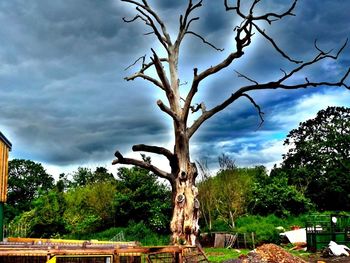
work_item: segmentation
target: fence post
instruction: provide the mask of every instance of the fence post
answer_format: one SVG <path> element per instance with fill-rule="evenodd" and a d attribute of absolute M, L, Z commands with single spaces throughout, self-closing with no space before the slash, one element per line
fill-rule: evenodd
<path fill-rule="evenodd" d="M 255 248 L 255 239 L 254 232 L 251 233 L 252 239 L 252 244 L 254 250 Z"/>

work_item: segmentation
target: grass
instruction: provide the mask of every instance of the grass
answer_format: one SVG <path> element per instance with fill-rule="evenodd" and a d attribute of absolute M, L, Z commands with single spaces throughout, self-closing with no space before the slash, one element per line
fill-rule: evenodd
<path fill-rule="evenodd" d="M 309 259 L 311 255 L 315 255 L 315 253 L 307 252 L 309 251 L 297 250 L 286 250 L 293 255 L 301 258 L 307 261 L 309 260 L 307 259 Z"/>
<path fill-rule="evenodd" d="M 209 262 L 214 263 L 220 263 L 227 260 L 232 259 L 237 259 L 240 255 L 244 254 L 244 255 L 248 254 L 250 250 L 246 249 L 239 249 L 241 250 L 236 249 L 216 248 L 204 248 L 205 253 L 208 258 Z M 286 249 L 288 252 L 294 255 L 307 261 L 310 257 L 311 256 L 316 254 L 304 251 L 299 251 Z"/>
<path fill-rule="evenodd" d="M 237 258 L 242 254 L 246 254 L 251 250 L 245 249 L 240 250 L 236 249 L 216 248 L 204 248 L 205 253 L 208 258 L 209 262 L 214 263 L 218 263 L 222 262 L 226 260 Z"/>

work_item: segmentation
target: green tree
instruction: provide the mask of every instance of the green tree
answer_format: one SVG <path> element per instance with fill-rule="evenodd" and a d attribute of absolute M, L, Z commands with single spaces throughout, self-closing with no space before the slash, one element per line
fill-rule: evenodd
<path fill-rule="evenodd" d="M 118 171 L 118 175 L 119 179 L 117 187 L 117 192 L 115 196 L 114 202 L 116 209 L 116 217 L 118 225 L 126 226 L 131 219 L 137 223 L 142 221 L 149 227 L 158 232 L 163 232 L 167 230 L 169 221 L 171 216 L 171 206 L 170 191 L 168 187 L 157 181 L 157 177 L 145 169 L 135 167 L 130 168 L 120 168 Z"/>
<path fill-rule="evenodd" d="M 56 190 L 51 190 L 46 193 L 41 195 L 33 201 L 33 207 L 34 213 L 31 222 L 31 228 L 30 235 L 34 237 L 40 237 L 49 238 L 57 234 L 62 234 L 66 233 L 66 223 L 63 217 L 64 212 L 66 207 L 64 198 L 63 193 Z"/>
<path fill-rule="evenodd" d="M 260 170 L 256 168 L 236 168 L 232 161 L 227 162 L 228 160 L 223 156 L 219 158 L 219 162 L 222 169 L 214 177 L 207 177 L 198 184 L 199 194 L 199 198 L 201 205 L 202 216 L 209 230 L 212 230 L 215 221 L 219 221 L 224 222 L 226 226 L 233 228 L 235 224 L 235 220 L 241 215 L 246 213 L 247 211 L 248 204 L 251 198 L 253 181 L 255 177 L 255 173 L 259 172 Z"/>
<path fill-rule="evenodd" d="M 78 168 L 72 175 L 72 179 L 71 186 L 74 187 L 84 186 L 88 184 L 89 181 L 90 183 L 92 176 L 93 178 L 93 174 L 91 170 L 91 169 L 84 167 L 78 167 Z"/>
<path fill-rule="evenodd" d="M 277 174 L 282 172 L 286 174 L 290 184 L 294 185 L 315 203 L 320 209 L 335 210 L 350 210 L 350 198 L 349 194 L 350 190 L 350 108 L 338 107 L 328 107 L 327 109 L 319 111 L 316 117 L 301 123 L 297 129 L 293 129 L 288 135 L 285 144 L 290 147 L 289 151 L 284 155 L 284 160 L 281 168 L 275 170 L 273 173 Z"/>
<path fill-rule="evenodd" d="M 116 183 L 105 181 L 72 188 L 66 192 L 64 196 L 66 205 L 66 208 L 63 215 L 63 219 L 67 222 L 67 227 L 69 231 L 75 234 L 83 234 L 89 232 L 105 229 L 114 226 L 114 207 L 113 202 L 116 191 Z"/>
<path fill-rule="evenodd" d="M 100 182 L 107 181 L 114 181 L 115 179 L 112 173 L 109 173 L 107 169 L 104 167 L 97 167 L 93 173 L 93 175 L 91 179 L 90 178 L 90 183 Z"/>
<path fill-rule="evenodd" d="M 254 214 L 265 215 L 274 214 L 278 216 L 282 216 L 297 215 L 308 211 L 313 208 L 311 201 L 300 191 L 293 185 L 289 185 L 287 177 L 281 174 L 278 176 L 269 176 L 265 173 L 256 178 L 252 188 L 252 197 L 249 204 L 249 213 Z"/>
<path fill-rule="evenodd" d="M 84 167 L 80 167 L 73 173 L 72 178 L 71 186 L 73 187 L 84 186 L 88 184 L 96 183 L 97 182 L 110 181 L 114 181 L 115 179 L 112 173 L 109 173 L 107 169 L 104 167 L 97 167 L 93 173 L 91 169 Z"/>
<path fill-rule="evenodd" d="M 24 211 L 28 211 L 32 208 L 31 203 L 39 194 L 39 192 L 46 192 L 53 188 L 54 184 L 54 178 L 46 172 L 42 165 L 29 160 L 18 159 L 14 159 L 9 162 L 9 168 L 8 191 L 8 196 L 6 208 L 6 216 L 9 220 L 13 218 L 17 215 Z"/>
<path fill-rule="evenodd" d="M 59 177 L 56 183 L 55 187 L 58 192 L 62 192 L 66 191 L 71 185 L 73 183 L 69 181 L 67 174 L 63 173 L 61 173 L 60 175 L 59 173 Z"/>

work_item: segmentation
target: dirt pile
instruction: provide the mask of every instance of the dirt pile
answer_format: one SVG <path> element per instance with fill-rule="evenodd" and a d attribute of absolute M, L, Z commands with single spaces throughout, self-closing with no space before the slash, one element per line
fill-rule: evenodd
<path fill-rule="evenodd" d="M 240 258 L 236 260 L 231 260 L 225 262 L 227 263 L 307 263 L 307 262 L 297 257 L 292 255 L 279 246 L 272 244 L 264 244 L 256 249 L 255 251 L 249 253 L 248 255 L 244 256 L 240 256 Z"/>

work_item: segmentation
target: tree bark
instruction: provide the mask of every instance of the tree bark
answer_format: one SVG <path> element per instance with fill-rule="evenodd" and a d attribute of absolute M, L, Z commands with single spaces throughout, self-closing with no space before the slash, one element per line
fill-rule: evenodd
<path fill-rule="evenodd" d="M 176 165 L 172 170 L 174 181 L 172 192 L 173 192 L 173 197 L 172 201 L 173 213 L 170 226 L 172 234 L 172 242 L 175 244 L 184 244 L 195 245 L 195 243 L 199 228 L 198 219 L 199 221 L 199 211 L 198 190 L 195 184 L 195 180 L 198 174 L 196 164 L 191 162 L 189 147 L 189 137 L 187 131 L 187 124 L 184 120 L 185 115 L 181 106 L 180 101 L 178 74 L 178 70 L 177 66 L 179 53 L 177 48 L 170 49 L 169 63 L 169 67 L 171 87 L 173 91 L 173 97 L 169 98 L 170 105 L 176 116 L 181 116 L 179 122 L 174 121 L 174 129 L 175 141 L 174 152 L 177 161 Z"/>
<path fill-rule="evenodd" d="M 199 217 L 199 211 L 198 190 L 195 184 L 195 180 L 198 173 L 195 163 L 191 163 L 189 155 L 188 139 L 179 137 L 175 147 L 175 151 L 177 154 L 179 168 L 175 177 L 175 182 L 173 190 L 173 214 L 171 222 L 172 242 L 178 244 L 184 244 L 195 245 L 196 237 L 198 234 L 199 227 L 198 223 Z"/>

